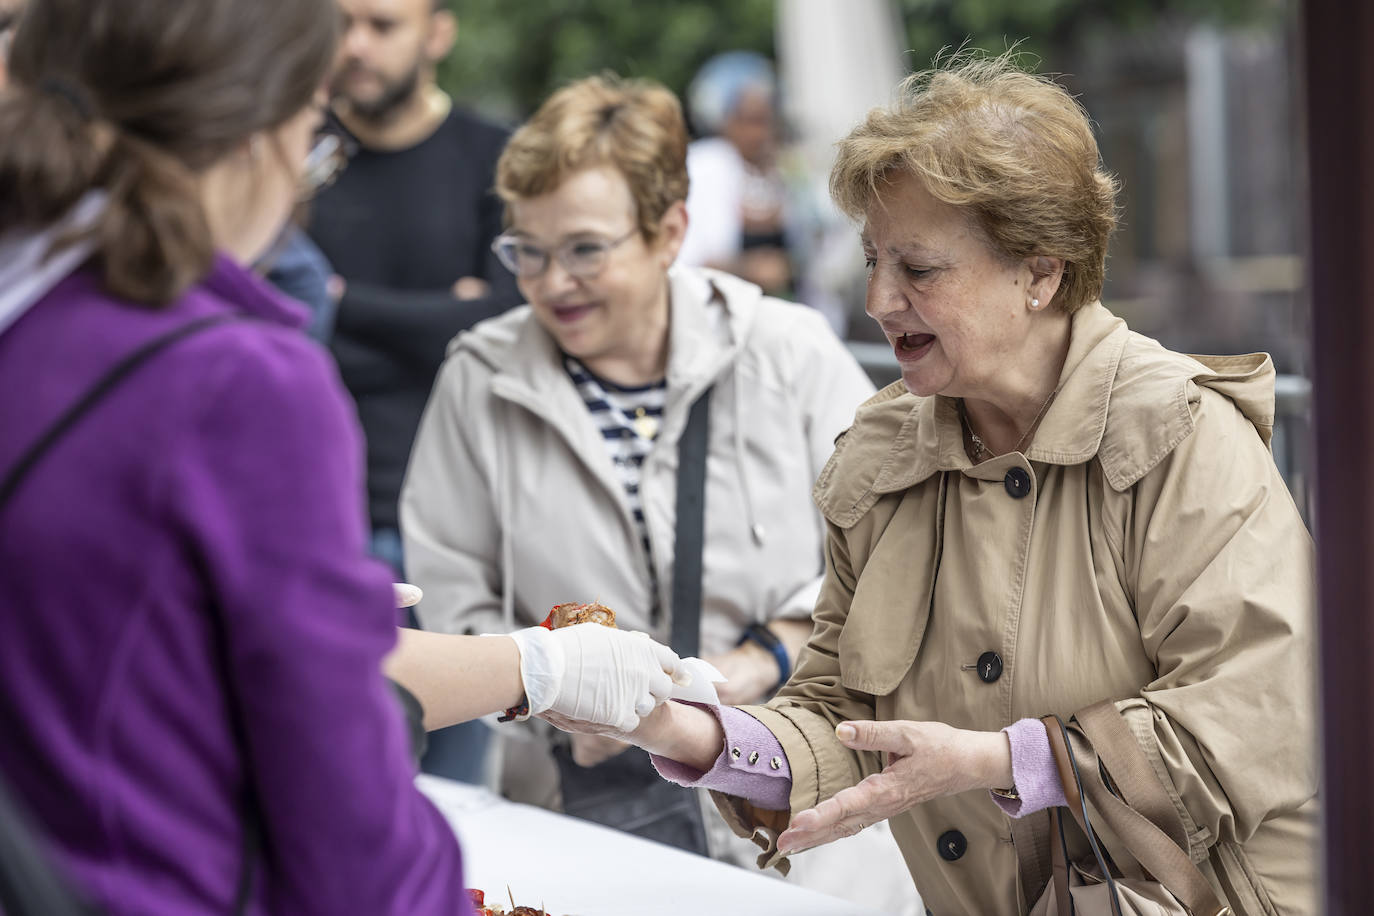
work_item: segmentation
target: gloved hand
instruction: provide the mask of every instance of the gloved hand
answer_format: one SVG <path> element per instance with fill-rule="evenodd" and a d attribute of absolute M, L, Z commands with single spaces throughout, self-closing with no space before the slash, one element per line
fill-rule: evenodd
<path fill-rule="evenodd" d="M 675 681 L 684 682 L 691 678 L 677 655 L 669 648 L 653 641 L 644 633 L 621 631 L 591 622 L 552 630 L 534 626 L 509 634 L 521 651 L 521 675 L 531 716 L 550 710 L 570 719 L 608 726 L 628 732 L 670 695 Z"/>

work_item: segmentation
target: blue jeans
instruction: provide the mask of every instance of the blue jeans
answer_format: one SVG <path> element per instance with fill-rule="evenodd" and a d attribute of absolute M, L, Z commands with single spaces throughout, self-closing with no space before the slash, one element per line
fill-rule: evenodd
<path fill-rule="evenodd" d="M 472 721 L 429 732 L 427 750 L 421 761 L 421 768 L 423 772 L 464 782 L 482 784 L 485 780 L 486 761 L 492 737 L 492 730 L 478 721 Z M 370 552 L 391 567 L 398 581 L 405 581 L 403 545 L 399 530 L 392 528 L 379 528 L 372 531 Z M 419 628 L 413 607 L 409 616 L 409 626 Z"/>

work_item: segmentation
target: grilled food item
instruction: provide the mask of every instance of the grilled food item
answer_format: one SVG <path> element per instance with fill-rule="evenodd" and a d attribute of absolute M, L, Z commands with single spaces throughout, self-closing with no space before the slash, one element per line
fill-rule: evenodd
<path fill-rule="evenodd" d="M 541 625 L 549 629 L 555 629 L 582 623 L 596 623 L 616 629 L 615 611 L 598 603 L 583 604 L 579 603 L 564 603 L 554 606 Z"/>

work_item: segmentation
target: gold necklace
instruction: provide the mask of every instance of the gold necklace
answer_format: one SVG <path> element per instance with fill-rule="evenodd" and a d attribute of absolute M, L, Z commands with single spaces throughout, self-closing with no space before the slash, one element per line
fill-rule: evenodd
<path fill-rule="evenodd" d="M 997 457 L 987 446 L 982 438 L 973 430 L 963 398 L 959 398 L 957 407 L 962 427 L 969 437 L 973 450 L 972 458 L 978 463 Z M 1043 403 L 1032 422 L 1010 451 L 1019 452 L 1025 446 L 1058 393 L 1057 387 Z"/>

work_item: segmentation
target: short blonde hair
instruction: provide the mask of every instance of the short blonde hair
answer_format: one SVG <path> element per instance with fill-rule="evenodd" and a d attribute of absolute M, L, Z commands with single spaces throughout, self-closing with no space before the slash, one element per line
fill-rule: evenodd
<path fill-rule="evenodd" d="M 900 87 L 899 98 L 891 107 L 875 109 L 841 142 L 830 178 L 830 193 L 841 210 L 860 221 L 875 203 L 881 203 L 882 187 L 897 173 L 914 175 L 934 198 L 967 211 L 993 249 L 1012 262 L 1033 255 L 1056 256 L 1065 260 L 1065 273 L 1055 300 L 1058 308 L 1070 313 L 1100 297 L 1104 280 L 1107 244 L 1116 221 L 1116 180 L 1103 168 L 1087 113 L 1064 88 L 1047 78 L 1022 71 L 1011 52 L 995 57 L 961 52 L 933 70 L 911 75 Z"/>
<path fill-rule="evenodd" d="M 638 227 L 646 241 L 656 238 L 661 218 L 675 202 L 686 200 L 688 185 L 686 163 L 687 131 L 678 97 L 661 84 L 647 80 L 623 80 L 611 74 L 581 79 L 555 92 L 509 140 L 496 166 L 496 191 L 506 204 L 508 223 L 511 203 L 553 191 L 573 172 L 605 165 L 616 167 L 626 179 L 635 202 Z"/>

